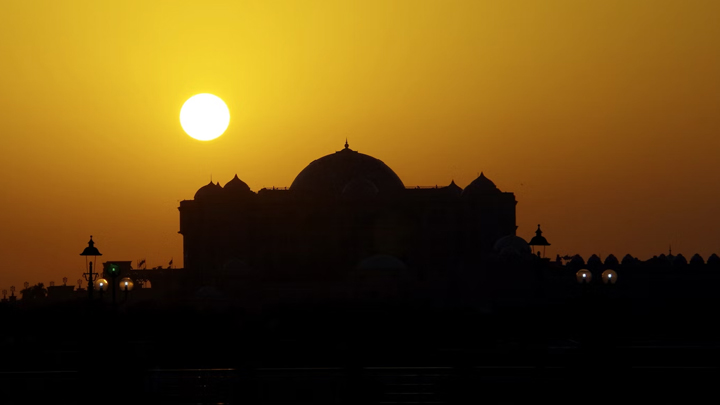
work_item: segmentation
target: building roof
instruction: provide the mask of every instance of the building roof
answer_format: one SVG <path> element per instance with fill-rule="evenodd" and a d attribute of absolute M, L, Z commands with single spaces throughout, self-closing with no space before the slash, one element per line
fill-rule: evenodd
<path fill-rule="evenodd" d="M 240 198 L 250 196 L 254 194 L 246 183 L 241 180 L 236 174 L 223 188 L 223 194 L 232 198 Z"/>
<path fill-rule="evenodd" d="M 222 191 L 222 186 L 219 185 L 219 183 L 216 184 L 211 181 L 208 184 L 202 187 L 198 190 L 194 196 L 194 200 L 210 199 L 217 198 Z"/>
<path fill-rule="evenodd" d="M 463 190 L 462 195 L 465 197 L 471 197 L 484 195 L 501 193 L 497 186 L 481 172 L 479 176 L 473 181 Z"/>
<path fill-rule="evenodd" d="M 300 172 L 291 185 L 289 190 L 324 195 L 340 195 L 347 185 L 359 178 L 367 186 L 368 182 L 375 186 L 380 194 L 400 192 L 404 189 L 404 185 L 395 172 L 379 159 L 351 150 L 346 142 L 344 149 L 333 154 L 327 155 L 312 162 Z"/>

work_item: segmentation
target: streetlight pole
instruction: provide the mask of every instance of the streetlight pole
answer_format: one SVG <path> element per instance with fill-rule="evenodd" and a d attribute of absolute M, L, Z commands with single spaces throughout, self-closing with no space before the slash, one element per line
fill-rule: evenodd
<path fill-rule="evenodd" d="M 91 301 L 93 298 L 93 293 L 94 285 L 93 281 L 100 275 L 97 273 L 93 274 L 92 268 L 97 256 L 103 255 L 94 246 L 94 242 L 91 235 L 87 246 L 80 255 L 85 256 L 86 260 L 86 265 L 88 269 L 88 272 L 83 274 L 83 275 L 88 282 L 88 296 Z M 88 261 L 88 256 L 93 256 L 92 260 Z"/>

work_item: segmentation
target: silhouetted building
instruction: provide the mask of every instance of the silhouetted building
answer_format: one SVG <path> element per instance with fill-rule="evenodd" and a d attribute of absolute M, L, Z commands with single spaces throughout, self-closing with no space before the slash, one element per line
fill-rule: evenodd
<path fill-rule="evenodd" d="M 490 253 L 496 241 L 516 232 L 515 198 L 513 193 L 500 191 L 494 183 L 482 174 L 463 190 L 453 182 L 444 187 L 405 187 L 400 178 L 382 161 L 350 149 L 346 142 L 344 150 L 317 159 L 299 173 L 288 189 L 262 189 L 255 193 L 237 175 L 224 186 L 210 182 L 199 189 L 192 200 L 180 202 L 180 232 L 183 236 L 185 270 L 195 286 L 213 284 L 220 280 L 333 280 L 346 279 L 355 270 L 367 267 L 375 258 L 420 277 L 429 273 L 448 271 L 464 262 L 476 260 Z"/>

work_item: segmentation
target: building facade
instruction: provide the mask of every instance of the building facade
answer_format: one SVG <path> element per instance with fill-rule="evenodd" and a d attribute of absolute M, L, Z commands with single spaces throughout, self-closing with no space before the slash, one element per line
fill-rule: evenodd
<path fill-rule="evenodd" d="M 350 149 L 347 142 L 342 150 L 315 160 L 299 173 L 289 188 L 252 190 L 236 176 L 224 186 L 211 182 L 198 190 L 193 199 L 180 202 L 180 232 L 183 236 L 184 267 L 194 283 L 206 285 L 230 278 L 257 278 L 267 280 L 341 280 L 355 269 L 367 267 L 403 267 L 420 277 L 431 272 L 442 272 L 490 252 L 498 239 L 516 233 L 515 198 L 513 193 L 502 192 L 483 173 L 463 190 L 453 182 L 444 187 L 406 187 L 398 176 L 382 161 Z"/>

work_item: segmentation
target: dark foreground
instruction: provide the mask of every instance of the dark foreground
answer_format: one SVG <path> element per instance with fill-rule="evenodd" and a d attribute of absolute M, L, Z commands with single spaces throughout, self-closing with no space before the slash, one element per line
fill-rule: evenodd
<path fill-rule="evenodd" d="M 99 404 L 375 404 L 410 403 L 461 404 L 478 403 L 499 404 L 538 401 L 568 404 L 580 401 L 619 400 L 698 402 L 715 393 L 720 363 L 720 339 L 716 331 L 712 308 L 665 308 L 645 314 L 605 305 L 597 307 L 522 308 L 493 313 L 472 309 L 433 310 L 390 308 L 345 308 L 279 309 L 271 313 L 251 314 L 232 310 L 184 311 L 150 308 L 127 312 L 104 308 L 76 308 L 76 318 L 60 316 L 74 309 L 4 311 L 4 325 L 16 325 L 3 331 L 0 376 L 0 404 Z"/>
<path fill-rule="evenodd" d="M 582 358 L 577 349 L 570 346 L 550 346 L 541 358 L 527 352 L 518 358 L 509 353 L 506 359 L 496 359 L 481 352 L 446 352 L 447 361 L 422 366 L 404 365 L 374 365 L 370 363 L 345 366 L 336 365 L 301 367 L 256 367 L 205 369 L 191 369 L 105 370 L 101 373 L 82 371 L 7 372 L 0 374 L 0 382 L 4 404 L 36 403 L 69 404 L 81 403 L 158 404 L 451 404 L 485 403 L 492 404 L 527 403 L 538 401 L 568 404 L 589 401 L 617 401 L 702 402 L 716 394 L 718 347 L 649 345 L 640 347 L 616 348 L 616 354 L 606 359 Z"/>
<path fill-rule="evenodd" d="M 557 303 L 543 301 L 516 306 L 448 305 L 417 304 L 405 307 L 388 303 L 293 305 L 251 309 L 224 305 L 195 306 L 179 303 L 164 306 L 151 302 L 130 306 L 114 306 L 83 301 L 51 306 L 7 306 L 0 308 L 0 404 L 373 404 L 412 403 L 459 404 L 482 403 L 493 404 L 545 402 L 568 404 L 588 401 L 699 402 L 715 396 L 720 362 L 720 331 L 715 327 L 718 305 L 712 293 L 696 298 L 670 299 L 678 295 L 663 294 L 656 300 L 583 295 Z"/>

